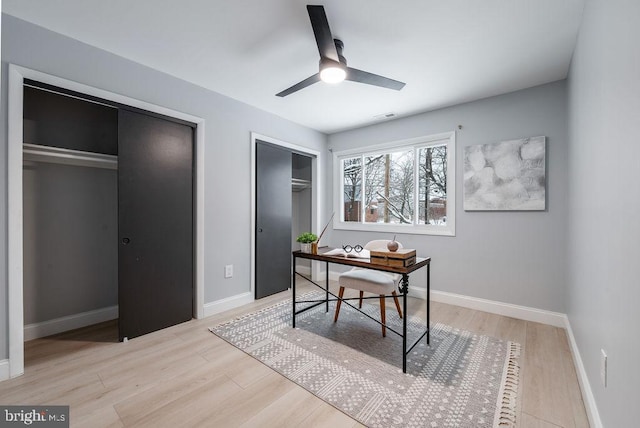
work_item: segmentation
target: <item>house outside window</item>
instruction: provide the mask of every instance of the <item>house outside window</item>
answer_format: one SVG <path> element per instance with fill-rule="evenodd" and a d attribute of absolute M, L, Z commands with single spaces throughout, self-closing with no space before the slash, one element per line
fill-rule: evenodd
<path fill-rule="evenodd" d="M 415 234 L 455 235 L 455 132 L 451 132 L 390 143 L 373 147 L 338 152 L 334 154 L 335 212 L 334 229 L 381 231 Z"/>

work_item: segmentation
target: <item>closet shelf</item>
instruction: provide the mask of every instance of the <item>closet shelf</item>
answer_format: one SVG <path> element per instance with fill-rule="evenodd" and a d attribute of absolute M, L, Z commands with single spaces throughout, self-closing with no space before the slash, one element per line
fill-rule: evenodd
<path fill-rule="evenodd" d="M 24 143 L 23 146 L 23 159 L 29 161 L 53 163 L 60 164 L 78 166 L 93 167 L 118 170 L 118 160 L 117 156 L 55 147 Z"/>
<path fill-rule="evenodd" d="M 311 187 L 311 181 L 307 180 L 292 178 L 292 191 L 301 191 Z"/>

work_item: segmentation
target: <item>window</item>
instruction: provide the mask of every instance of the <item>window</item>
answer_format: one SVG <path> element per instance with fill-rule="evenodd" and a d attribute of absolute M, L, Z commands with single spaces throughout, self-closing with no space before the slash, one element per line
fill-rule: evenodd
<path fill-rule="evenodd" d="M 334 157 L 334 182 L 336 186 L 334 209 L 336 213 L 334 229 L 369 230 L 422 234 L 455 235 L 455 132 L 392 143 L 367 149 L 352 150 L 336 153 Z"/>

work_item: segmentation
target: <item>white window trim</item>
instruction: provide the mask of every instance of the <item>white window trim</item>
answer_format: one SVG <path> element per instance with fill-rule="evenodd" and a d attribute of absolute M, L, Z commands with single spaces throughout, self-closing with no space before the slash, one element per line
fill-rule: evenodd
<path fill-rule="evenodd" d="M 333 156 L 333 181 L 334 185 L 333 200 L 334 211 L 337 215 L 333 219 L 333 228 L 339 230 L 348 230 L 386 232 L 401 234 L 416 234 L 450 236 L 455 236 L 456 204 L 455 161 L 456 135 L 454 131 L 370 146 L 362 147 L 335 152 Z M 369 155 L 378 152 L 387 152 L 393 149 L 428 146 L 443 142 L 447 144 L 447 226 L 407 224 L 391 224 L 346 222 L 342 221 L 343 199 L 343 182 L 344 178 L 341 173 L 341 159 L 346 157 L 365 154 Z"/>

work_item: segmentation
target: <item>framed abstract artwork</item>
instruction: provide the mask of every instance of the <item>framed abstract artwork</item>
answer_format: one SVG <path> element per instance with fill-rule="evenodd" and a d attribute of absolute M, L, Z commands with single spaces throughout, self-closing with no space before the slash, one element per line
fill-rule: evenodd
<path fill-rule="evenodd" d="M 546 136 L 533 137 L 488 144 L 468 146 L 464 148 L 463 202 L 465 211 L 522 211 L 545 210 L 546 206 L 546 177 L 545 173 L 546 155 Z"/>

